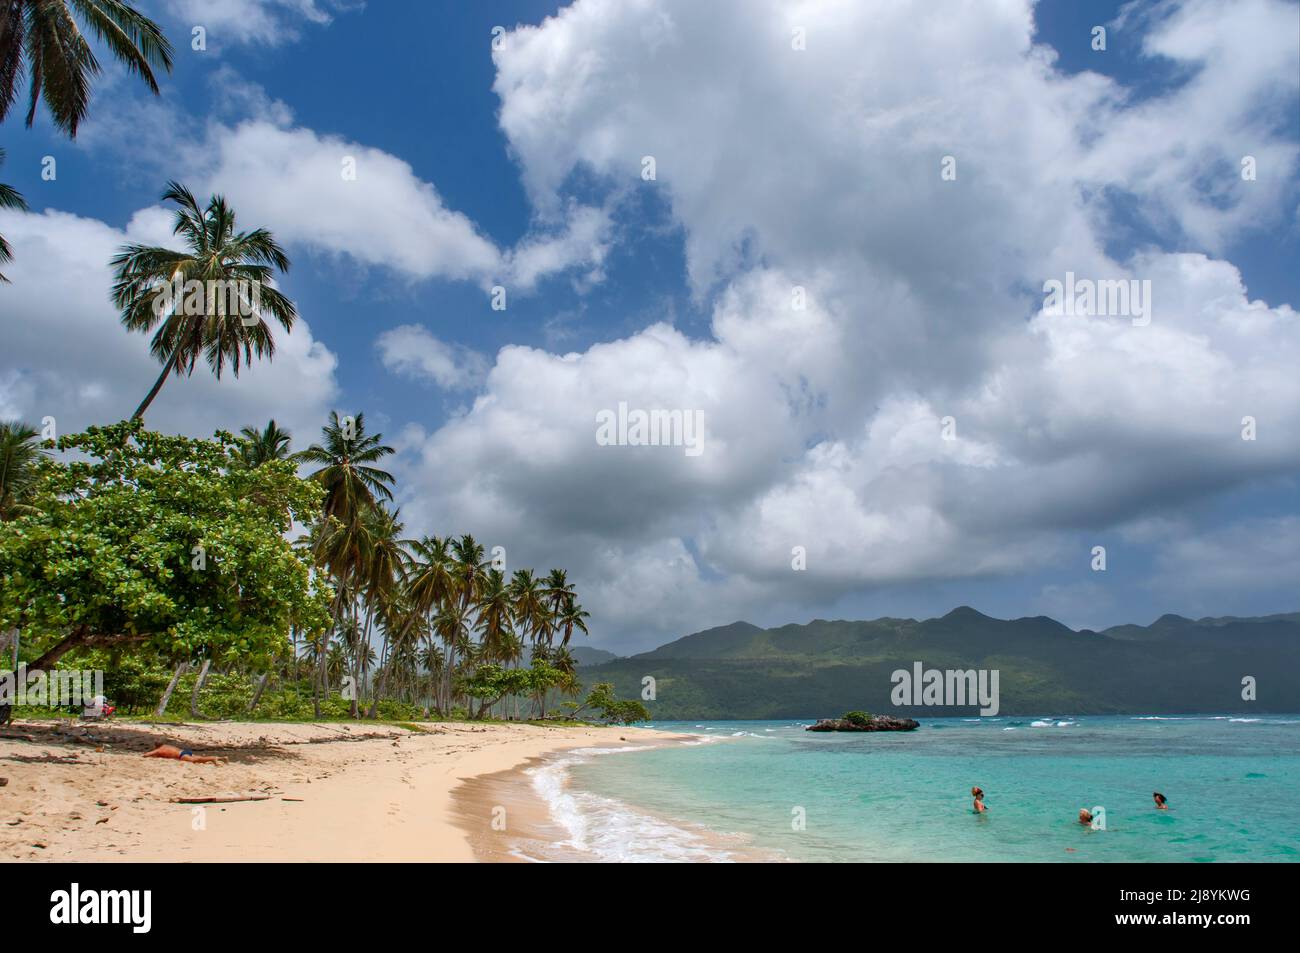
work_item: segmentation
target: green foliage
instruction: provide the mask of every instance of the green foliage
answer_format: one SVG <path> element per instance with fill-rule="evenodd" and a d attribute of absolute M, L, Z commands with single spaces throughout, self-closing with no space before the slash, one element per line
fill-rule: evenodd
<path fill-rule="evenodd" d="M 129 72 L 137 75 L 156 95 L 159 91 L 153 70 L 171 71 L 173 49 L 157 24 L 127 3 L 78 0 L 6 0 L 0 13 L 0 64 L 0 121 L 4 120 L 25 77 L 29 98 L 26 123 L 31 128 L 40 102 L 44 102 L 56 127 L 75 139 L 79 124 L 85 119 L 91 98 L 92 79 L 100 72 L 100 60 L 105 50 Z M 88 40 L 96 37 L 101 48 L 99 58 Z"/>
<path fill-rule="evenodd" d="M 611 683 L 604 682 L 594 685 L 581 705 L 568 705 L 573 716 L 588 709 L 596 709 L 602 719 L 613 724 L 630 724 L 651 719 L 651 714 L 644 704 L 636 700 L 619 700 Z"/>
<path fill-rule="evenodd" d="M 525 696 L 546 691 L 566 681 L 566 674 L 544 663 L 536 663 L 528 668 L 507 668 L 492 664 L 481 665 L 470 675 L 461 678 L 458 683 L 459 690 L 464 694 L 479 700 L 481 713 L 497 701 L 508 696 Z"/>
<path fill-rule="evenodd" d="M 256 691 L 257 675 L 235 673 L 210 673 L 199 695 L 198 709 L 204 718 L 224 720 L 315 721 L 311 681 L 276 682 L 264 691 L 254 712 L 248 713 L 248 706 Z M 79 664 L 87 668 L 100 668 L 104 673 L 104 695 L 117 709 L 117 717 L 134 716 L 152 718 L 155 708 L 171 678 L 171 671 L 157 666 L 151 667 L 128 654 L 112 661 L 93 655 Z M 162 720 L 192 721 L 190 706 L 197 673 L 192 672 L 180 678 Z M 424 717 L 420 706 L 389 699 L 379 701 L 377 718 L 389 721 L 408 721 Z M 351 702 L 337 694 L 321 699 L 321 718 L 325 720 L 351 720 Z M 56 708 L 49 707 L 17 706 L 14 713 L 17 718 L 69 717 L 80 714 L 80 706 Z"/>
<path fill-rule="evenodd" d="M 169 660 L 210 656 L 216 665 L 265 664 L 286 652 L 291 625 L 306 634 L 322 631 L 328 623 L 329 591 L 313 585 L 309 564 L 284 537 L 294 520 L 310 520 L 319 509 L 321 489 L 297 477 L 292 463 L 272 460 L 254 469 L 240 465 L 240 441 L 221 431 L 210 441 L 162 435 L 126 422 L 60 438 L 58 448 L 75 454 L 69 463 L 39 459 L 29 499 L 33 510 L 0 526 L 0 629 L 20 627 L 26 647 L 37 649 L 124 648 Z"/>
<path fill-rule="evenodd" d="M 847 721 L 854 725 L 863 726 L 870 724 L 872 716 L 869 712 L 855 710 L 847 712 L 843 717 L 843 720 Z"/>

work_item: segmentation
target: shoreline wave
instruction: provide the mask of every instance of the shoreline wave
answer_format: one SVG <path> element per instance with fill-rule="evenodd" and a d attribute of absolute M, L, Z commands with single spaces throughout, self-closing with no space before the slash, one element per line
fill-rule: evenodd
<path fill-rule="evenodd" d="M 552 820 L 568 836 L 552 845 L 559 854 L 575 853 L 582 858 L 599 862 L 642 863 L 700 862 L 731 863 L 762 859 L 749 849 L 743 836 L 710 830 L 686 822 L 662 817 L 618 799 L 583 790 L 574 784 L 571 769 L 596 758 L 647 750 L 645 746 L 631 745 L 618 747 L 596 747 L 575 749 L 547 757 L 541 764 L 524 770 L 534 793 L 543 801 Z M 699 745 L 727 739 L 717 736 L 701 735 L 682 739 L 682 745 Z M 550 857 L 534 858 L 521 855 L 521 859 L 546 861 Z"/>

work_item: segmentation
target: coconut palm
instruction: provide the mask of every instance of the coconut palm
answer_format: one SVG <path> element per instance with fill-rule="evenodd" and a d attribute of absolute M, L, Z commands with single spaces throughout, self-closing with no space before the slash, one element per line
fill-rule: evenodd
<path fill-rule="evenodd" d="M 326 491 L 322 514 L 326 519 L 333 518 L 345 524 L 355 520 L 365 510 L 380 500 L 391 500 L 394 476 L 372 465 L 395 451 L 382 443 L 382 434 L 366 435 L 363 413 L 358 413 L 353 417 L 341 418 L 332 410 L 328 424 L 322 429 L 323 443 L 312 445 L 297 455 L 297 460 L 321 465 L 310 477 L 323 485 Z"/>
<path fill-rule="evenodd" d="M 269 461 L 289 459 L 291 455 L 289 449 L 292 435 L 279 427 L 273 418 L 263 430 L 247 425 L 241 429 L 243 443 L 240 449 L 241 460 L 251 469 Z"/>
<path fill-rule="evenodd" d="M 558 615 L 566 598 L 577 596 L 574 587 L 568 580 L 566 571 L 562 569 L 552 569 L 548 574 L 544 583 L 545 597 L 552 613 Z"/>
<path fill-rule="evenodd" d="M 456 577 L 458 593 L 464 608 L 476 604 L 482 594 L 486 577 L 491 568 L 491 563 L 484 558 L 485 552 L 484 547 L 475 540 L 473 536 L 467 534 L 452 542 L 451 546 L 454 563 L 453 571 Z"/>
<path fill-rule="evenodd" d="M 333 631 L 340 631 L 344 625 L 355 623 L 356 580 L 364 563 L 365 551 L 363 528 L 359 519 L 344 523 L 334 518 L 326 518 L 314 524 L 307 535 L 300 541 L 300 545 L 310 550 L 312 557 L 320 569 L 327 573 L 333 583 L 334 595 L 330 606 Z M 313 695 L 316 717 L 320 717 L 320 694 L 330 681 L 325 656 L 317 652 L 312 657 L 316 667 Z"/>
<path fill-rule="evenodd" d="M 92 78 L 100 73 L 100 65 L 84 35 L 87 27 L 128 70 L 141 78 L 156 96 L 159 92 L 153 69 L 172 70 L 172 47 L 155 22 L 119 0 L 0 0 L 0 121 L 4 120 L 16 98 L 19 72 L 27 72 L 30 99 L 25 125 L 32 126 L 39 102 L 43 99 L 57 127 L 73 138 L 87 113 Z"/>
<path fill-rule="evenodd" d="M 511 592 L 500 569 L 489 569 L 483 580 L 476 607 L 478 611 L 477 620 L 485 661 L 505 661 L 512 653 L 513 647 L 509 644 L 515 621 Z"/>
<path fill-rule="evenodd" d="M 404 575 L 405 554 L 399 536 L 403 526 L 398 520 L 398 511 L 390 512 L 378 506 L 368 508 L 363 518 L 367 529 L 366 551 L 360 578 L 361 595 L 366 607 L 365 641 L 368 647 L 374 622 L 378 618 L 382 626 L 386 614 L 392 622 L 397 610 L 392 603 L 400 597 Z M 390 630 L 384 626 L 385 650 L 386 659 Z M 352 707 L 353 717 L 359 715 L 355 698 Z"/>
<path fill-rule="evenodd" d="M 454 563 L 449 550 L 449 540 L 436 537 L 425 536 L 418 540 L 409 540 L 406 544 L 407 559 L 405 568 L 409 595 L 418 611 L 430 616 L 456 594 L 457 581 L 454 572 Z"/>
<path fill-rule="evenodd" d="M 449 714 L 455 703 L 455 683 L 456 661 L 458 654 L 463 663 L 469 659 L 473 651 L 473 641 L 472 636 L 474 619 L 471 608 L 466 606 L 457 598 L 452 598 L 433 619 L 432 630 L 446 647 L 446 661 L 444 671 L 443 700 L 438 704 L 444 714 Z"/>
<path fill-rule="evenodd" d="M 582 609 L 573 596 L 568 596 L 555 620 L 555 627 L 563 632 L 563 638 L 561 644 L 561 649 L 567 649 L 574 629 L 578 629 L 585 635 L 590 635 L 585 621 L 591 614 Z"/>
<path fill-rule="evenodd" d="M 37 442 L 39 431 L 22 422 L 0 422 L 0 522 L 8 521 L 35 511 L 26 501 L 35 482 L 37 462 L 43 453 Z"/>
<path fill-rule="evenodd" d="M 4 208 L 20 210 L 26 210 L 27 206 L 21 194 L 10 186 L 0 183 L 0 208 Z M 0 265 L 12 260 L 12 249 L 0 234 Z M 0 148 L 0 165 L 4 163 L 5 155 L 4 150 Z M 8 279 L 0 273 L 0 283 L 8 283 Z"/>
<path fill-rule="evenodd" d="M 376 615 L 384 634 L 384 649 L 381 659 L 378 681 L 367 716 L 372 719 L 377 716 L 379 702 L 392 683 L 397 683 L 399 693 L 403 682 L 412 683 L 417 666 L 419 645 L 427 639 L 429 631 L 428 619 L 412 605 L 402 579 L 396 579 L 393 587 L 380 599 Z"/>
<path fill-rule="evenodd" d="M 276 348 L 273 333 L 263 315 L 269 315 L 289 333 L 298 315 L 292 301 L 270 285 L 275 273 L 287 273 L 291 262 L 268 230 L 236 231 L 236 214 L 221 195 L 213 195 L 204 209 L 190 191 L 175 181 L 169 183 L 161 198 L 177 205 L 173 234 L 182 237 L 184 250 L 128 243 L 110 263 L 115 270 L 113 301 L 127 330 L 153 334 L 150 351 L 164 365 L 159 377 L 132 416 L 141 418 L 170 375 L 189 376 L 200 356 L 204 357 L 218 380 L 228 363 L 235 377 L 254 357 L 272 359 Z M 236 302 L 223 292 L 213 293 L 218 288 L 235 288 Z M 182 293 L 172 294 L 178 284 Z"/>
<path fill-rule="evenodd" d="M 576 661 L 568 649 L 562 646 L 551 650 L 550 665 L 562 673 L 562 677 L 557 686 L 562 695 L 575 696 L 581 691 L 581 684 L 577 676 L 577 665 Z"/>
<path fill-rule="evenodd" d="M 510 592 L 514 616 L 521 630 L 521 634 L 527 635 L 535 646 L 544 642 L 549 625 L 550 613 L 546 603 L 546 594 L 541 580 L 537 578 L 530 568 L 515 571 L 510 584 Z"/>
<path fill-rule="evenodd" d="M 447 667 L 447 658 L 443 649 L 429 641 L 424 648 L 419 650 L 417 654 L 418 665 L 427 673 L 428 685 L 428 697 L 432 698 L 440 714 L 444 714 L 439 703 L 443 678 Z"/>
<path fill-rule="evenodd" d="M 427 620 L 426 627 L 432 632 L 438 632 L 435 617 L 440 617 L 448 606 L 460 606 L 454 562 L 449 549 L 449 539 L 425 536 L 418 540 L 408 540 L 405 545 L 406 559 L 405 572 L 407 597 L 413 610 Z M 440 667 L 434 684 L 440 684 L 442 675 L 448 675 L 447 688 L 450 694 L 450 663 L 455 657 L 454 639 L 443 638 L 448 647 L 444 661 L 446 668 Z M 445 709 L 440 691 L 435 704 L 440 711 Z M 459 621 L 452 628 L 461 627 Z M 449 696 L 445 701 L 450 705 Z"/>

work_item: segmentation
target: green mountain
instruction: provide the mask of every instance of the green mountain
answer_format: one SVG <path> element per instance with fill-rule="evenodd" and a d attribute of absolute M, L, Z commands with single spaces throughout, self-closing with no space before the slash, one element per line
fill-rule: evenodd
<path fill-rule="evenodd" d="M 892 672 L 921 663 L 927 669 L 998 670 L 1000 714 L 1150 714 L 1189 712 L 1300 712 L 1300 612 L 1254 618 L 1187 618 L 1167 614 L 1148 626 L 1124 625 L 1101 631 L 1075 631 L 1045 616 L 999 621 L 964 605 L 941 617 L 925 620 L 886 618 L 869 621 L 815 621 L 764 629 L 743 621 L 698 632 L 642 654 L 585 668 L 583 682 L 611 681 L 623 697 L 643 697 L 643 678 L 653 677 L 656 698 L 644 701 L 656 720 L 803 718 L 833 716 L 854 709 L 916 717 L 975 714 L 976 709 L 892 705 Z M 1242 679 L 1249 675 L 1257 680 L 1257 701 L 1242 700 Z"/>
<path fill-rule="evenodd" d="M 570 651 L 578 667 L 599 665 L 620 658 L 615 654 L 608 651 L 587 646 L 571 646 Z"/>

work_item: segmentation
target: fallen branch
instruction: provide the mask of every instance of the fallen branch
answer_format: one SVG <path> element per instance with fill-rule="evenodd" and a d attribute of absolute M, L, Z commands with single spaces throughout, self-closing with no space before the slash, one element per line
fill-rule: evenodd
<path fill-rule="evenodd" d="M 229 803 L 249 801 L 261 801 L 270 799 L 271 795 L 252 795 L 250 796 L 212 796 L 188 798 L 175 798 L 171 799 L 173 803 L 192 804 L 217 803 Z"/>

